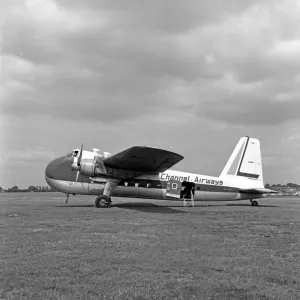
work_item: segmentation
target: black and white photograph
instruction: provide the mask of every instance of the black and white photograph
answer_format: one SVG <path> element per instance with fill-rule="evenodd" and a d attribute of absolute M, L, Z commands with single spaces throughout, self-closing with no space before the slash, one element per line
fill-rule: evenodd
<path fill-rule="evenodd" d="M 71 300 L 76 299 L 135 300 L 300 300 L 300 0 L 160 0 L 0 0 L 0 273 L 0 300 Z"/>

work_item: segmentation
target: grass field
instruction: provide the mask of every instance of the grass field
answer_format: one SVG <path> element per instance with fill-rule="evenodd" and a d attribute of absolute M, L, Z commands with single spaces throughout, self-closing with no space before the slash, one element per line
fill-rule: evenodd
<path fill-rule="evenodd" d="M 300 198 L 272 198 L 261 200 L 259 207 L 251 207 L 248 202 L 228 203 L 197 203 L 195 208 L 184 208 L 177 202 L 115 198 L 111 209 L 98 209 L 93 207 L 94 198 L 86 196 L 72 196 L 67 206 L 64 201 L 65 195 L 58 193 L 18 193 L 14 194 L 0 194 L 1 258 L 1 280 L 0 299 L 178 299 L 261 299 L 300 300 Z"/>

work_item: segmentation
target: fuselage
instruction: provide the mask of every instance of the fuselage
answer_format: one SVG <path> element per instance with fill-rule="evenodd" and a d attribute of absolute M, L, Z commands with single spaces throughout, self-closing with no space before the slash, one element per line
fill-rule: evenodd
<path fill-rule="evenodd" d="M 248 194 L 239 192 L 240 187 L 247 188 L 247 181 L 241 179 L 239 180 L 228 177 L 221 178 L 198 174 L 177 171 L 169 169 L 161 173 L 151 174 L 146 174 L 131 179 L 121 180 L 117 186 L 113 190 L 111 196 L 162 199 L 175 199 L 167 195 L 167 187 L 169 180 L 175 180 L 184 184 L 188 183 L 194 187 L 194 201 L 231 201 L 261 198 L 263 194 Z M 71 166 L 73 162 L 73 158 L 67 155 L 54 160 L 47 167 L 45 173 L 45 178 L 48 184 L 53 188 L 68 194 L 102 195 L 107 180 L 107 176 L 92 178 L 80 174 L 76 183 L 76 171 L 72 170 Z"/>

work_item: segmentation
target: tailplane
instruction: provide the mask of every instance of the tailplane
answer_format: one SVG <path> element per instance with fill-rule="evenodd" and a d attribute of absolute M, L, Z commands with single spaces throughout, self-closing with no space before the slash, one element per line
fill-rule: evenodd
<path fill-rule="evenodd" d="M 237 177 L 253 180 L 257 182 L 261 182 L 262 187 L 263 185 L 263 180 L 262 163 L 261 156 L 260 143 L 258 139 L 247 137 L 242 137 L 237 144 L 221 174 L 220 177 L 224 177 L 228 175 L 239 176 Z"/>

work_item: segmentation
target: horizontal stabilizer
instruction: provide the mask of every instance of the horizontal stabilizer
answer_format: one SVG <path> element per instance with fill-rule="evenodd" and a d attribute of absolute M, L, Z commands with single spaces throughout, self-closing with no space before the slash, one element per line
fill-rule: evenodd
<path fill-rule="evenodd" d="M 240 189 L 239 192 L 242 193 L 253 194 L 257 194 L 274 193 L 279 193 L 278 191 L 264 188 L 253 188 L 249 189 Z"/>
<path fill-rule="evenodd" d="M 134 146 L 130 148 L 118 153 L 111 156 L 103 160 L 103 163 L 107 166 L 113 168 L 124 169 L 142 172 L 149 173 L 156 173 L 163 172 L 171 167 L 183 159 L 183 156 L 176 153 L 161 149 L 144 146 Z"/>

